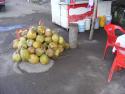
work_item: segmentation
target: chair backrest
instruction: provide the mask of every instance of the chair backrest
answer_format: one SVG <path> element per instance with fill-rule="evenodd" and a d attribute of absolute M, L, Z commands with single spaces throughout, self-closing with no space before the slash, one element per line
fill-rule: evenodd
<path fill-rule="evenodd" d="M 115 43 L 114 45 L 116 49 L 118 54 L 122 54 L 121 51 L 123 52 L 124 51 L 125 53 L 125 47 L 121 47 L 120 44 L 121 43 Z M 124 53 L 124 55 L 125 55 L 125 54 Z"/>
<path fill-rule="evenodd" d="M 115 30 L 119 30 L 124 33 L 125 33 L 125 30 L 121 27 L 113 24 L 109 24 L 104 27 L 104 28 L 107 34 L 109 44 L 110 43 L 114 43 L 115 42 L 117 37 L 115 33 Z"/>

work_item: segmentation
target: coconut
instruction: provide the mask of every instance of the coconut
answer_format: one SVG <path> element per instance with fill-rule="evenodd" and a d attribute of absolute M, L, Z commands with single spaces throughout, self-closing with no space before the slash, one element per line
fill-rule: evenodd
<path fill-rule="evenodd" d="M 20 53 L 20 55 L 23 61 L 28 61 L 28 60 L 30 56 L 30 54 L 28 50 L 23 48 L 21 48 Z"/>
<path fill-rule="evenodd" d="M 61 53 L 65 50 L 64 49 L 63 45 L 58 45 L 58 49 L 59 49 Z"/>
<path fill-rule="evenodd" d="M 21 38 L 18 44 L 18 48 L 20 49 L 21 48 L 27 48 L 27 41 L 25 39 Z"/>
<path fill-rule="evenodd" d="M 31 54 L 29 60 L 30 63 L 33 64 L 38 64 L 39 62 L 39 57 L 37 55 L 33 54 Z"/>
<path fill-rule="evenodd" d="M 53 34 L 52 37 L 52 41 L 56 43 L 58 43 L 59 39 L 59 35 L 57 34 Z"/>
<path fill-rule="evenodd" d="M 45 32 L 45 26 L 40 25 L 40 26 L 37 27 L 37 31 L 39 35 L 43 35 Z"/>
<path fill-rule="evenodd" d="M 21 59 L 20 55 L 17 51 L 15 52 L 14 52 L 12 56 L 12 60 L 17 63 L 21 61 Z"/>
<path fill-rule="evenodd" d="M 35 39 L 37 35 L 36 30 L 35 32 L 34 28 L 30 28 L 27 34 L 27 38 L 30 39 Z"/>
<path fill-rule="evenodd" d="M 51 48 L 47 49 L 46 53 L 49 58 L 50 56 L 50 58 L 54 56 L 54 52 L 53 49 L 49 49 Z"/>
<path fill-rule="evenodd" d="M 26 29 L 24 30 L 22 30 L 21 35 L 22 36 L 26 38 L 27 36 L 28 30 Z"/>
<path fill-rule="evenodd" d="M 36 48 L 40 48 L 41 47 L 41 43 L 37 41 L 36 40 L 33 44 L 33 47 Z"/>
<path fill-rule="evenodd" d="M 41 64 L 45 64 L 44 65 L 49 63 L 49 57 L 47 55 L 43 54 L 40 58 L 40 59 Z"/>
<path fill-rule="evenodd" d="M 37 32 L 37 26 L 31 26 L 30 29 L 35 32 Z"/>
<path fill-rule="evenodd" d="M 64 44 L 64 42 L 65 42 L 63 37 L 61 36 L 59 36 L 59 44 Z"/>
<path fill-rule="evenodd" d="M 36 37 L 36 41 L 43 43 L 45 38 L 44 37 L 43 35 L 39 35 Z"/>
<path fill-rule="evenodd" d="M 35 52 L 37 56 L 41 56 L 44 52 L 45 51 L 40 48 L 37 48 L 35 51 Z"/>
<path fill-rule="evenodd" d="M 45 34 L 45 36 L 50 37 L 52 36 L 52 32 L 51 29 L 47 28 Z"/>
<path fill-rule="evenodd" d="M 18 48 L 19 41 L 20 40 L 16 39 L 14 40 L 13 41 L 13 48 L 16 49 Z"/>
<path fill-rule="evenodd" d="M 58 57 L 59 57 L 60 53 L 60 49 L 56 49 L 55 52 L 55 56 Z"/>
<path fill-rule="evenodd" d="M 43 43 L 41 47 L 41 48 L 43 52 L 44 54 L 48 48 L 48 44 L 47 43 Z"/>
<path fill-rule="evenodd" d="M 50 37 L 46 37 L 45 40 L 46 43 L 50 43 L 52 40 L 52 38 Z"/>
<path fill-rule="evenodd" d="M 53 48 L 51 49 L 57 48 L 57 43 L 52 42 L 50 43 L 49 44 L 49 48 Z"/>
<path fill-rule="evenodd" d="M 29 47 L 33 46 L 34 40 L 28 39 L 27 42 L 27 46 Z"/>
<path fill-rule="evenodd" d="M 20 37 L 20 39 L 18 40 L 22 41 L 26 41 L 26 38 L 24 37 Z"/>
<path fill-rule="evenodd" d="M 31 47 L 29 47 L 28 50 L 30 54 L 34 54 L 35 52 L 35 48 Z"/>

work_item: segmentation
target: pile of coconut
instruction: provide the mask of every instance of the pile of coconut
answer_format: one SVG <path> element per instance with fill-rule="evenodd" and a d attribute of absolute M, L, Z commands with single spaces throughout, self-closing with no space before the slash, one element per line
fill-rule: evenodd
<path fill-rule="evenodd" d="M 65 41 L 63 37 L 56 32 L 55 32 L 50 29 L 45 27 L 46 26 L 40 25 L 38 26 L 33 26 L 27 29 L 22 30 L 24 29 L 18 31 L 18 35 L 20 36 L 14 40 L 13 41 L 13 47 L 15 50 L 15 51 L 12 56 L 12 60 L 17 63 L 22 62 L 22 61 L 25 62 L 33 64 L 37 64 L 39 63 L 44 64 L 48 64 L 51 59 L 55 59 L 59 57 L 63 53 L 65 49 L 69 49 L 69 44 Z"/>

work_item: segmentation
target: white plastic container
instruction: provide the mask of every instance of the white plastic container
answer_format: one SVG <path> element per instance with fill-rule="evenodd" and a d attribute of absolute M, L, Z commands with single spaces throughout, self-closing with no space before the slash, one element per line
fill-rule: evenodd
<path fill-rule="evenodd" d="M 92 19 L 85 19 L 85 30 L 90 30 L 91 20 Z"/>
<path fill-rule="evenodd" d="M 106 25 L 111 23 L 112 17 L 111 15 L 107 16 L 106 17 Z"/>
<path fill-rule="evenodd" d="M 86 28 L 85 24 L 86 26 L 85 21 L 81 21 L 79 22 L 78 23 L 78 28 L 79 32 L 85 32 Z"/>

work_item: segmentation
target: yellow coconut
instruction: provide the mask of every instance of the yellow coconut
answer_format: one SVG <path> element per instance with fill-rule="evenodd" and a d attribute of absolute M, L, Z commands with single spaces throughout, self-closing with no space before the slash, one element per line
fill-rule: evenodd
<path fill-rule="evenodd" d="M 13 48 L 16 49 L 18 48 L 19 41 L 20 40 L 16 39 L 14 40 L 13 41 Z"/>
<path fill-rule="evenodd" d="M 30 39 L 28 39 L 27 42 L 27 46 L 29 47 L 33 46 L 34 40 Z"/>
<path fill-rule="evenodd" d="M 21 57 L 19 53 L 17 52 L 18 51 L 14 52 L 12 56 L 12 60 L 17 63 L 21 61 Z"/>
<path fill-rule="evenodd" d="M 19 42 L 18 45 L 18 49 L 23 48 L 27 48 L 27 43 L 26 39 L 22 37 Z"/>
<path fill-rule="evenodd" d="M 43 35 L 39 35 L 36 37 L 36 41 L 43 43 L 45 38 L 44 37 Z"/>
<path fill-rule="evenodd" d="M 56 43 L 58 43 L 59 39 L 59 35 L 57 34 L 53 34 L 52 37 L 52 41 Z"/>
<path fill-rule="evenodd" d="M 61 53 L 59 49 L 57 49 L 56 48 L 55 53 L 54 55 L 57 57 L 59 57 L 60 53 Z"/>
<path fill-rule="evenodd" d="M 20 53 L 21 59 L 24 61 L 28 61 L 28 60 L 30 56 L 30 54 L 28 50 L 23 48 L 21 48 Z"/>
<path fill-rule="evenodd" d="M 44 28 L 46 27 L 41 25 L 37 27 L 37 30 L 38 34 L 43 35 L 44 34 L 46 29 Z"/>
<path fill-rule="evenodd" d="M 40 48 L 41 46 L 41 42 L 36 41 L 33 43 L 33 47 L 36 48 Z"/>
<path fill-rule="evenodd" d="M 52 42 L 50 43 L 49 44 L 49 48 L 53 48 L 51 49 L 56 48 L 57 48 L 57 43 L 53 42 Z"/>
<path fill-rule="evenodd" d="M 33 29 L 35 28 L 29 28 L 29 30 L 27 34 L 27 38 L 30 39 L 35 39 L 37 35 L 36 30 Z"/>
<path fill-rule="evenodd" d="M 63 37 L 61 36 L 59 36 L 59 44 L 64 44 L 64 42 L 65 42 Z"/>
<path fill-rule="evenodd" d="M 29 60 L 30 63 L 33 64 L 38 64 L 39 62 L 39 57 L 37 55 L 33 54 L 31 54 Z"/>
<path fill-rule="evenodd" d="M 20 39 L 18 40 L 22 41 L 26 41 L 26 38 L 24 37 L 20 37 Z"/>
<path fill-rule="evenodd" d="M 49 62 L 49 57 L 45 54 L 43 54 L 40 58 L 40 63 L 45 65 L 46 64 L 50 63 Z"/>
<path fill-rule="evenodd" d="M 50 37 L 46 37 L 45 40 L 46 43 L 50 43 L 52 40 L 52 38 Z"/>
<path fill-rule="evenodd" d="M 61 53 L 65 50 L 64 49 L 63 45 L 58 45 L 58 49 L 59 49 Z"/>

